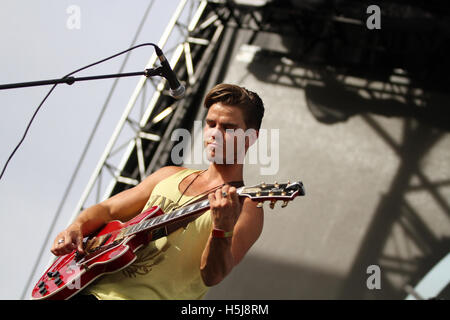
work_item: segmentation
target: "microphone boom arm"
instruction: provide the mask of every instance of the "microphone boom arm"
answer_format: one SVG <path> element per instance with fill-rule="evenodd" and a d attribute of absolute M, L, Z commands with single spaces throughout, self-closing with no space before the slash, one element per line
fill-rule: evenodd
<path fill-rule="evenodd" d="M 135 76 L 141 76 L 143 75 L 147 77 L 158 76 L 163 77 L 163 68 L 161 67 L 146 69 L 144 70 L 146 71 L 115 74 L 100 75 L 96 76 L 80 77 L 75 77 L 71 76 L 58 79 L 54 79 L 35 81 L 29 82 L 15 83 L 0 85 L 0 90 L 27 87 L 47 85 L 58 84 L 64 83 L 70 85 L 78 81 L 83 81 L 104 79 Z"/>

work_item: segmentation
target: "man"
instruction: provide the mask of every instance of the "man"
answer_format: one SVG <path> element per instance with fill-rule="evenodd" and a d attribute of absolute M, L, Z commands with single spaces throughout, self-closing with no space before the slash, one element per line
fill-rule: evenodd
<path fill-rule="evenodd" d="M 231 134 L 236 130 L 243 132 L 251 129 L 258 134 L 264 112 L 263 103 L 257 94 L 235 85 L 219 84 L 206 95 L 204 106 L 208 109 L 204 131 L 204 140 L 207 156 L 210 161 L 208 169 L 201 171 L 171 166 L 161 168 L 149 176 L 136 187 L 122 192 L 83 211 L 69 227 L 58 235 L 54 241 L 51 251 L 56 255 L 68 254 L 76 249 L 83 254 L 82 238 L 112 220 L 128 221 L 151 206 L 159 205 L 165 213 L 207 195 L 210 203 L 210 209 L 194 221 L 163 238 L 157 239 L 137 252 L 137 260 L 128 267 L 115 273 L 103 276 L 83 290 L 82 294 L 93 296 L 98 299 L 201 299 L 206 293 L 209 287 L 220 283 L 241 260 L 260 235 L 263 227 L 263 209 L 257 208 L 256 203 L 247 198 L 243 200 L 239 198 L 233 185 L 241 185 L 243 178 L 243 161 L 236 161 L 241 157 L 236 135 Z M 246 137 L 243 148 L 245 154 L 254 140 Z"/>

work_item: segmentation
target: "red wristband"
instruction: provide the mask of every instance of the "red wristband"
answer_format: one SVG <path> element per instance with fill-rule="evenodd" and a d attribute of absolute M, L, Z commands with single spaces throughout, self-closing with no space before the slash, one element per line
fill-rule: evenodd
<path fill-rule="evenodd" d="M 232 237 L 233 233 L 233 231 L 229 231 L 227 232 L 223 230 L 215 228 L 212 231 L 212 237 L 217 238 L 228 238 Z"/>

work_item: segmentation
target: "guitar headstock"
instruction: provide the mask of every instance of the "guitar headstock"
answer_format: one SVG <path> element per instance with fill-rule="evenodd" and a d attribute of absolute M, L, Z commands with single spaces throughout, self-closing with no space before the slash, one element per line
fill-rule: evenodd
<path fill-rule="evenodd" d="M 300 181 L 292 183 L 288 181 L 287 183 L 276 183 L 270 184 L 262 182 L 260 184 L 248 187 L 243 187 L 237 192 L 242 196 L 248 197 L 252 200 L 258 202 L 258 207 L 262 207 L 265 201 L 270 201 L 270 208 L 273 209 L 276 202 L 280 200 L 283 201 L 282 208 L 286 207 L 289 201 L 292 201 L 296 196 L 305 196 L 305 190 L 302 182 Z"/>

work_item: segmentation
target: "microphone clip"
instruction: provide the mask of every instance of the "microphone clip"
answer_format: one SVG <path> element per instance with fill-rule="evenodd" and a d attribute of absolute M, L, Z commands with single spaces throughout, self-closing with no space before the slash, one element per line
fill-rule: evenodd
<path fill-rule="evenodd" d="M 148 78 L 154 76 L 159 76 L 164 78 L 169 81 L 165 75 L 165 71 L 163 66 L 158 66 L 160 67 L 145 69 L 144 71 L 144 75 Z M 169 91 L 170 96 L 178 100 L 182 98 L 185 94 L 185 87 L 182 85 L 180 85 L 174 89 L 173 90 L 170 86 Z"/>
<path fill-rule="evenodd" d="M 159 76 L 163 77 L 163 69 L 160 65 L 160 67 L 154 68 L 145 69 L 144 72 L 144 76 L 148 77 L 147 78 L 155 76 Z"/>

